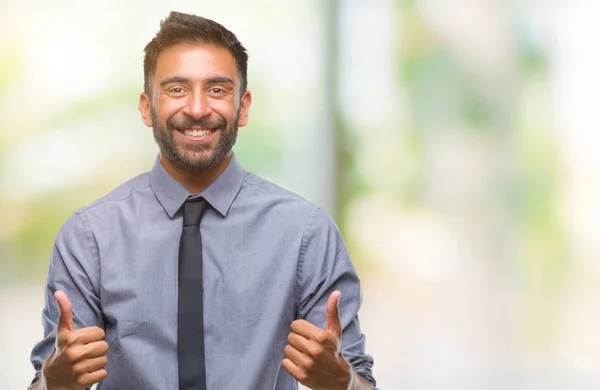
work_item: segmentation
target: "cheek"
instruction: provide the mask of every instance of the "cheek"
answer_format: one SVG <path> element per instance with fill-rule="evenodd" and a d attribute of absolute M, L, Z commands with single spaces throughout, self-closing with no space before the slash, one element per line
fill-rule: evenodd
<path fill-rule="evenodd" d="M 182 110 L 185 106 L 184 99 L 179 99 L 177 100 L 167 100 L 159 102 L 157 109 L 157 114 L 158 118 L 163 121 L 173 116 Z"/>
<path fill-rule="evenodd" d="M 212 107 L 214 112 L 218 114 L 218 115 L 222 117 L 229 123 L 234 119 L 236 111 L 237 108 L 235 104 L 228 102 L 224 102 L 221 104 L 216 104 Z"/>

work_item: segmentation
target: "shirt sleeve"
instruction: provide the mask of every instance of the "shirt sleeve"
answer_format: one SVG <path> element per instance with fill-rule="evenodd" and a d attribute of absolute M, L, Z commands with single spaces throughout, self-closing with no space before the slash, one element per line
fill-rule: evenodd
<path fill-rule="evenodd" d="M 314 214 L 306 229 L 302 245 L 299 266 L 299 289 L 298 318 L 303 318 L 309 322 L 322 328 L 326 326 L 326 304 L 331 293 L 336 290 L 342 291 L 338 305 L 340 318 L 343 329 L 342 338 L 342 352 L 345 358 L 350 362 L 357 373 L 374 387 L 376 383 L 372 373 L 373 360 L 371 356 L 365 354 L 365 337 L 361 332 L 358 315 L 362 297 L 359 280 L 346 248 L 343 238 L 333 220 L 321 209 L 317 209 Z"/>
<path fill-rule="evenodd" d="M 73 307 L 73 322 L 76 329 L 84 327 L 97 326 L 104 328 L 104 322 L 102 318 L 99 291 L 99 274 L 98 251 L 89 226 L 82 215 L 76 213 L 65 223 L 59 232 L 53 248 L 47 278 L 45 292 L 45 304 L 42 314 L 42 323 L 44 331 L 44 338 L 33 347 L 30 360 L 36 372 L 32 385 L 39 379 L 41 366 L 52 351 L 55 343 L 56 330 L 59 313 L 58 305 L 53 293 L 58 290 L 64 291 L 68 297 Z"/>

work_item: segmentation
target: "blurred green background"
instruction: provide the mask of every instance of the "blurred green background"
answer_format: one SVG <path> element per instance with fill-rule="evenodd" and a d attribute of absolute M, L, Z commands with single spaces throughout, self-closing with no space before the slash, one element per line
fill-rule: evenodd
<path fill-rule="evenodd" d="M 361 278 L 365 295 L 360 317 L 381 389 L 591 389 L 600 386 L 600 236 L 596 225 L 600 216 L 599 89 L 600 50 L 593 40 L 600 35 L 600 1 L 388 0 L 138 1 L 77 2 L 72 0 L 0 2 L 0 119 L 0 377 L 3 389 L 25 388 L 32 374 L 27 355 L 42 333 L 40 317 L 45 273 L 56 232 L 69 215 L 131 177 L 150 169 L 157 153 L 150 130 L 143 125 L 136 108 L 143 81 L 142 68 L 143 48 L 171 9 L 213 18 L 235 32 L 249 52 L 249 88 L 253 94 L 249 126 L 241 129 L 235 152 L 244 167 L 300 194 L 329 211 L 341 228 Z"/>

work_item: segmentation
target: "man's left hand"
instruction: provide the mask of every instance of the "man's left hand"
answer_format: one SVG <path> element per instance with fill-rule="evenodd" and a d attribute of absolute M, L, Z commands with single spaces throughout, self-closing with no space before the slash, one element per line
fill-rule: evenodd
<path fill-rule="evenodd" d="M 315 390 L 346 390 L 350 382 L 352 371 L 351 365 L 346 361 L 341 352 L 342 327 L 339 317 L 337 304 L 341 295 L 341 291 L 334 291 L 329 298 L 327 304 L 326 328 L 322 329 L 304 320 L 296 320 L 291 323 L 292 332 L 288 335 L 288 343 L 284 350 L 286 357 L 282 362 L 282 366 L 288 373 L 305 386 Z"/>

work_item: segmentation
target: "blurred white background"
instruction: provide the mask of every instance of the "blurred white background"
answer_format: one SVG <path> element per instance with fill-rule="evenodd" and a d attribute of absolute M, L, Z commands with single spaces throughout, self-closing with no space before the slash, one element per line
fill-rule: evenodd
<path fill-rule="evenodd" d="M 235 152 L 245 167 L 303 195 L 328 210 L 340 225 L 365 289 L 360 317 L 369 353 L 375 357 L 374 372 L 381 389 L 598 389 L 600 379 L 600 230 L 595 226 L 600 217 L 600 96 L 600 46 L 595 42 L 600 33 L 600 2 L 593 0 L 413 0 L 127 1 L 83 2 L 75 1 L 5 0 L 0 3 L 0 325 L 0 388 L 25 389 L 34 373 L 27 359 L 34 343 L 42 337 L 41 318 L 44 278 L 53 241 L 61 224 L 73 212 L 133 176 L 150 169 L 157 152 L 150 130 L 143 126 L 136 107 L 143 80 L 143 48 L 171 9 L 213 18 L 235 32 L 250 53 L 249 88 L 254 93 L 249 126 L 241 130 Z"/>

